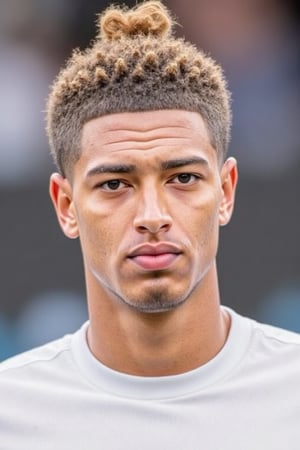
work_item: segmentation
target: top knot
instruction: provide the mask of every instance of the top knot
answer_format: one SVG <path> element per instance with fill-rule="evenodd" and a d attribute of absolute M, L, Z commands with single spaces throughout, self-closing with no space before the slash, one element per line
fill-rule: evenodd
<path fill-rule="evenodd" d="M 101 14 L 98 19 L 99 33 L 98 37 L 110 40 L 117 40 L 126 37 L 133 37 L 139 35 L 161 37 L 167 36 L 171 33 L 172 27 L 174 23 L 167 8 L 159 1 L 147 1 L 138 5 L 133 9 L 129 10 L 125 7 L 110 7 Z"/>

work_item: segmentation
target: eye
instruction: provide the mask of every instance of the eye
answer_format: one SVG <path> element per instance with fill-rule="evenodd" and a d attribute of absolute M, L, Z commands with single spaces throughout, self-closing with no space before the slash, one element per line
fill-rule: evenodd
<path fill-rule="evenodd" d="M 110 180 L 100 184 L 99 187 L 106 191 L 116 191 L 125 187 L 126 185 L 125 183 L 118 179 L 114 179 Z"/>
<path fill-rule="evenodd" d="M 195 175 L 191 173 L 181 173 L 177 175 L 171 180 L 171 181 L 175 183 L 184 184 L 191 184 L 198 180 L 200 177 Z"/>

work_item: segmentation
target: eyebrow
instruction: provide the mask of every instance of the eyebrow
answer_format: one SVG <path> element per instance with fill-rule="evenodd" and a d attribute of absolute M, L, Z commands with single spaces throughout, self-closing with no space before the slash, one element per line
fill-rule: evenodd
<path fill-rule="evenodd" d="M 87 174 L 88 177 L 91 177 L 95 175 L 106 173 L 131 173 L 135 171 L 136 170 L 136 166 L 135 165 L 127 164 L 104 164 L 95 167 L 89 170 Z"/>
<path fill-rule="evenodd" d="M 198 165 L 208 166 L 208 164 L 207 160 L 201 157 L 191 157 L 189 158 L 185 158 L 169 160 L 165 161 L 161 163 L 161 168 L 164 170 L 183 167 L 184 166 L 197 164 Z"/>
<path fill-rule="evenodd" d="M 138 168 L 132 164 L 103 164 L 95 167 L 89 170 L 86 177 L 91 177 L 97 175 L 107 173 L 126 173 L 126 174 L 135 172 Z M 207 166 L 208 164 L 207 160 L 201 157 L 193 157 L 189 158 L 184 158 L 168 160 L 161 163 L 161 169 L 165 170 L 183 167 L 184 166 L 198 164 L 202 165 Z"/>

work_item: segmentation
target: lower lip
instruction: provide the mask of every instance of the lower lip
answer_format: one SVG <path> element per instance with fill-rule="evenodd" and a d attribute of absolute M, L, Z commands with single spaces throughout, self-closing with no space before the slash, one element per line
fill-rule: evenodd
<path fill-rule="evenodd" d="M 179 254 L 171 253 L 162 253 L 164 254 L 152 255 L 140 255 L 130 258 L 132 261 L 143 269 L 148 270 L 161 270 L 169 268 L 172 264 L 179 256 Z"/>

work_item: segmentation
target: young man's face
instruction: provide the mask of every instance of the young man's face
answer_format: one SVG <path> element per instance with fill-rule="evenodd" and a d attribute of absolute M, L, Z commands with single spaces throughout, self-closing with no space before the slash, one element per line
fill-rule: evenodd
<path fill-rule="evenodd" d="M 81 156 L 75 165 L 71 183 L 57 175 L 52 176 L 51 192 L 63 230 L 68 237 L 80 237 L 88 288 L 92 284 L 94 290 L 112 300 L 124 303 L 140 311 L 149 312 L 167 311 L 185 302 L 191 294 L 197 292 L 203 280 L 213 268 L 217 251 L 219 226 L 228 222 L 232 209 L 236 179 L 235 160 L 229 159 L 221 168 L 215 149 L 211 146 L 206 126 L 199 114 L 180 110 L 165 110 L 152 112 L 115 114 L 94 119 L 84 125 L 81 146 Z"/>

